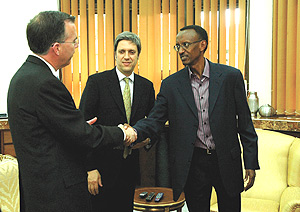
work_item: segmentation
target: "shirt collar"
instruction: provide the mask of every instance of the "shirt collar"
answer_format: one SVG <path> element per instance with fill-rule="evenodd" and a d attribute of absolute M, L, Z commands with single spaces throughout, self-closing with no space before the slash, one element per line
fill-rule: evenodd
<path fill-rule="evenodd" d="M 202 76 L 202 77 L 206 77 L 209 78 L 209 74 L 210 68 L 208 60 L 205 58 L 203 59 L 205 59 L 205 63 L 204 70 Z M 195 74 L 191 71 L 190 67 L 188 67 L 190 79 L 191 79 L 192 75 L 193 75 Z"/>
<path fill-rule="evenodd" d="M 125 78 L 127 77 L 128 78 L 133 82 L 134 82 L 134 72 L 132 72 L 130 76 L 126 77 L 128 76 L 126 76 L 118 70 L 117 65 L 116 67 L 116 71 L 119 81 L 121 81 Z"/>
<path fill-rule="evenodd" d="M 43 58 L 38 55 L 34 54 L 32 55 L 38 58 L 44 62 L 46 63 L 46 64 L 49 68 L 54 76 L 58 77 L 59 76 L 59 72 L 56 71 L 58 70 L 55 70 L 53 66 Z"/>

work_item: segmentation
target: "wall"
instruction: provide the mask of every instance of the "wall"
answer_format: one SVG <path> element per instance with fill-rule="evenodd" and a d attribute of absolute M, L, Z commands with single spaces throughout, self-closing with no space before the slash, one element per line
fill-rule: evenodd
<path fill-rule="evenodd" d="M 273 0 L 250 0 L 250 35 L 249 58 L 249 90 L 257 92 L 259 100 L 259 105 L 267 104 L 271 104 L 272 67 L 272 14 Z"/>
<path fill-rule="evenodd" d="M 0 14 L 1 28 L 0 38 L 1 42 L 0 61 L 1 66 L 0 79 L 0 113 L 7 112 L 6 97 L 10 79 L 25 60 L 30 51 L 27 45 L 26 36 L 26 25 L 32 17 L 40 11 L 45 10 L 57 10 L 57 0 L 25 0 L 16 0 L 14 1 L 2 1 L 0 4 L 2 8 L 14 8 L 13 12 L 3 9 Z M 272 0 L 250 0 L 250 39 L 249 66 L 250 70 L 249 77 L 249 90 L 258 92 L 259 101 L 260 105 L 268 103 L 271 104 L 271 67 L 272 35 Z M 18 4 L 18 8 L 14 6 Z"/>
<path fill-rule="evenodd" d="M 6 101 L 7 95 L 7 91 L 9 84 L 11 78 L 18 69 L 26 59 L 31 52 L 28 47 L 26 37 L 26 28 L 27 24 L 30 20 L 32 18 L 41 11 L 46 10 L 58 10 L 58 0 L 19 0 L 9 1 L 5 0 L 0 3 L 1 10 L 0 17 L 0 24 L 1 28 L 0 39 L 1 43 L 0 60 L 1 67 L 0 76 L 0 113 L 7 113 L 7 105 Z"/>

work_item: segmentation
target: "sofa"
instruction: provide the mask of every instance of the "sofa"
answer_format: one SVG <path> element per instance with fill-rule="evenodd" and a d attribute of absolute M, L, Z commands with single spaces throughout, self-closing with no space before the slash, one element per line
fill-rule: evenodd
<path fill-rule="evenodd" d="M 8 155 L 4 155 L 0 154 L 0 211 L 3 212 L 19 212 L 20 210 L 20 204 L 19 185 L 19 181 L 18 164 L 17 159 L 12 156 Z"/>
<path fill-rule="evenodd" d="M 258 136 L 258 153 L 260 168 L 261 169 L 256 171 L 256 176 L 254 186 L 247 191 L 241 194 L 241 212 L 300 212 L 300 139 L 295 137 L 278 132 L 266 130 L 256 129 Z M 218 212 L 216 193 L 213 190 L 211 201 L 211 212 Z"/>

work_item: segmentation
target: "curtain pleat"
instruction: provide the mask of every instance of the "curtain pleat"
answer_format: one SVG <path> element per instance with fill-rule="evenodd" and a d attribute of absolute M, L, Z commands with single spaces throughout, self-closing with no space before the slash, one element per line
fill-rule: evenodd
<path fill-rule="evenodd" d="M 296 88 L 295 90 L 296 84 L 296 51 L 295 44 L 297 40 L 295 26 L 297 26 L 297 0 L 289 0 L 288 2 L 287 15 L 287 32 L 295 32 L 295 33 L 287 33 L 287 39 L 286 68 L 286 115 L 294 115 L 294 114 L 296 107 Z"/>
<path fill-rule="evenodd" d="M 130 4 L 129 0 L 123 0 L 123 11 L 122 9 L 123 17 L 123 31 L 130 31 L 130 15 L 129 10 L 130 12 L 129 7 L 130 9 L 129 2 Z"/>
<path fill-rule="evenodd" d="M 160 82 L 162 78 L 162 58 L 161 60 L 162 54 L 162 46 L 161 35 L 162 31 L 161 16 L 161 0 L 154 0 L 154 28 L 155 26 L 154 33 L 154 77 L 153 75 L 154 88 L 157 94 L 158 90 L 159 92 L 160 86 Z"/>
<path fill-rule="evenodd" d="M 95 30 L 95 0 L 88 0 L 88 59 L 89 67 L 88 71 L 88 75 L 91 75 L 96 73 L 96 52 L 95 48 L 96 44 L 95 41 L 96 37 Z"/>
<path fill-rule="evenodd" d="M 210 48 L 211 52 L 210 57 L 211 55 L 211 61 L 216 63 L 217 61 L 218 63 L 218 17 L 217 19 L 218 13 L 218 2 L 216 1 L 211 1 L 211 34 L 210 38 L 211 42 Z"/>
<path fill-rule="evenodd" d="M 109 69 L 112 69 L 115 65 L 114 52 L 114 41 L 117 35 L 123 31 L 131 31 L 135 33 L 140 37 L 142 45 L 142 49 L 139 59 L 138 64 L 135 68 L 134 72 L 142 76 L 147 78 L 153 82 L 156 93 L 159 91 L 160 85 L 163 79 L 176 72 L 184 67 L 177 53 L 173 48 L 176 43 L 176 35 L 181 28 L 187 25 L 196 24 L 201 26 L 206 29 L 209 39 L 208 48 L 205 55 L 210 61 L 231 65 L 239 68 L 243 73 L 245 62 L 245 38 L 246 0 L 79 0 L 61 0 L 61 11 L 69 13 L 77 17 L 76 21 L 80 42 L 80 46 L 75 53 L 70 66 L 66 67 L 62 70 L 62 74 L 63 82 L 72 94 L 77 106 L 89 75 Z M 236 16 L 237 1 L 241 19 L 236 26 Z M 226 23 L 226 13 L 230 13 L 230 21 Z"/>
<path fill-rule="evenodd" d="M 277 83 L 277 60 L 278 56 L 277 54 L 278 50 L 277 43 L 278 38 L 277 34 L 278 30 L 278 0 L 273 0 L 273 33 L 272 38 L 273 36 L 272 43 L 272 89 L 271 93 L 272 99 L 272 106 L 277 109 L 278 108 L 277 103 L 277 88 L 278 90 Z"/>
<path fill-rule="evenodd" d="M 97 28 L 97 39 L 98 47 L 97 51 L 98 57 L 98 64 L 97 69 L 98 67 L 98 72 L 100 72 L 104 71 L 106 66 L 105 65 L 105 34 L 103 28 L 104 30 L 104 4 L 103 0 L 97 0 L 97 19 L 98 21 L 96 26 Z"/>
<path fill-rule="evenodd" d="M 85 87 L 89 72 L 88 65 L 88 29 L 87 20 L 88 22 L 87 15 L 87 1 L 85 0 L 81 0 L 80 3 L 80 61 L 81 65 L 80 74 L 80 81 L 81 93 Z M 77 99 L 77 96 L 80 96 L 80 94 L 76 94 L 76 96 L 74 95 L 75 98 L 75 102 L 78 106 L 79 99 Z"/>
<path fill-rule="evenodd" d="M 105 34 L 105 43 L 106 61 L 106 65 L 105 69 L 112 69 L 110 68 L 114 67 L 114 37 L 115 39 L 114 32 L 114 26 L 113 5 L 113 1 L 111 0 L 107 1 L 105 1 L 105 27 L 104 29 L 106 33 Z"/>
<path fill-rule="evenodd" d="M 300 116 L 300 60 L 298 59 L 296 59 L 296 115 Z M 297 48 L 296 54 L 296 58 L 300 58 L 300 0 L 298 0 L 297 5 L 297 36 L 297 41 L 296 50 Z"/>
<path fill-rule="evenodd" d="M 81 97 L 81 91 L 80 74 L 81 74 L 79 66 L 80 63 L 79 50 L 77 49 L 73 56 L 72 63 L 72 69 L 70 72 L 72 71 L 73 72 L 73 77 L 72 81 L 73 87 L 73 97 L 76 105 L 79 105 L 80 95 Z M 72 1 L 71 6 L 71 14 L 76 17 L 78 16 L 78 7 L 79 9 L 78 1 Z M 79 20 L 77 19 L 76 18 L 75 23 L 78 37 L 80 43 L 79 28 Z M 66 68 L 67 68 L 71 67 L 71 66 L 67 66 Z"/>
<path fill-rule="evenodd" d="M 148 19 L 148 10 L 147 5 L 148 7 L 148 1 L 140 1 L 139 4 L 139 19 L 138 28 L 139 32 L 138 33 L 142 43 L 142 52 L 139 58 L 139 68 L 138 73 L 142 76 L 147 77 L 147 74 L 148 62 L 150 62 L 148 59 L 148 35 L 147 31 Z"/>
<path fill-rule="evenodd" d="M 177 53 L 173 48 L 176 44 L 177 26 L 177 2 L 175 1 L 170 1 L 170 74 L 171 74 L 175 73 L 178 69 L 177 67 L 178 63 L 175 61 L 178 61 L 177 54 Z"/>
<path fill-rule="evenodd" d="M 70 92 L 71 93 L 73 93 L 72 86 L 73 77 L 72 70 L 71 66 L 70 65 L 63 68 L 62 73 L 62 81 L 66 87 Z M 61 1 L 60 7 L 61 5 L 61 10 L 69 14 L 71 14 L 70 11 L 70 1 Z M 74 57 L 72 60 L 74 61 Z"/>
<path fill-rule="evenodd" d="M 227 0 L 220 0 L 219 19 L 220 19 L 219 22 L 220 26 L 219 27 L 219 36 L 220 34 L 219 41 L 219 53 L 218 51 L 219 61 L 220 63 L 225 64 L 227 63 L 226 55 L 227 53 L 227 49 L 226 45 L 227 41 L 226 28 L 226 14 L 227 4 Z"/>
<path fill-rule="evenodd" d="M 272 74 L 273 78 L 272 83 L 272 103 L 276 110 L 278 115 L 285 115 L 289 116 L 294 115 L 300 115 L 300 91 L 300 79 L 299 72 L 300 68 L 299 61 L 300 52 L 299 43 L 300 31 L 299 22 L 300 10 L 299 8 L 300 0 L 291 0 L 287 1 L 283 0 L 273 0 L 273 56 L 272 61 L 273 65 Z"/>
<path fill-rule="evenodd" d="M 236 1 L 237 0 L 229 0 L 230 19 L 229 32 L 229 50 L 230 48 L 229 55 L 229 65 L 235 67 L 236 47 L 236 32 L 235 19 Z"/>
<path fill-rule="evenodd" d="M 204 19 L 203 22 L 204 20 L 204 25 L 202 27 L 207 31 L 208 37 L 208 43 L 209 41 L 207 49 L 205 53 L 205 57 L 209 58 L 209 59 L 211 58 L 210 51 L 211 46 L 211 42 L 210 42 L 212 38 L 210 36 L 210 30 L 211 32 L 210 27 L 210 0 L 203 0 Z"/>
<path fill-rule="evenodd" d="M 245 73 L 245 54 L 246 56 L 245 47 L 245 41 L 246 37 L 245 33 L 246 27 L 246 0 L 239 0 L 240 15 L 238 29 L 238 67 L 244 75 Z"/>
<path fill-rule="evenodd" d="M 149 39 L 147 40 L 148 44 L 148 47 L 154 46 L 155 44 L 155 27 L 154 23 L 155 19 L 154 12 L 154 0 L 148 0 L 148 20 L 147 29 L 148 35 L 147 35 Z M 145 76 L 150 79 L 153 79 L 154 77 L 154 68 L 155 64 L 152 62 L 148 62 L 148 68 L 146 68 L 146 72 Z M 148 48 L 148 54 L 146 59 L 149 58 L 154 58 L 155 53 L 155 49 L 153 48 Z"/>

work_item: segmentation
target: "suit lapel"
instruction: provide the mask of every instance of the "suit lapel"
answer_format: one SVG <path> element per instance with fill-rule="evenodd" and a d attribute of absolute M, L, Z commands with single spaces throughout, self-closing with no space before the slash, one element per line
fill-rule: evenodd
<path fill-rule="evenodd" d="M 221 71 L 216 64 L 212 63 L 209 60 L 210 70 L 209 89 L 209 114 L 210 116 L 213 110 L 217 99 L 223 82 L 222 72 Z"/>
<path fill-rule="evenodd" d="M 119 108 L 122 112 L 125 118 L 126 116 L 126 114 L 124 106 L 123 99 L 122 95 L 119 80 L 116 71 L 115 67 L 110 73 L 111 73 L 109 77 L 108 78 L 108 87 L 110 91 L 112 96 Z"/>
<path fill-rule="evenodd" d="M 182 96 L 191 110 L 192 112 L 198 120 L 198 116 L 197 109 L 195 103 L 194 95 L 192 89 L 189 76 L 188 69 L 186 66 L 179 74 L 178 77 L 179 84 L 178 84 L 177 88 L 179 92 Z"/>

